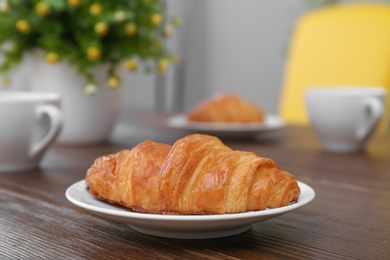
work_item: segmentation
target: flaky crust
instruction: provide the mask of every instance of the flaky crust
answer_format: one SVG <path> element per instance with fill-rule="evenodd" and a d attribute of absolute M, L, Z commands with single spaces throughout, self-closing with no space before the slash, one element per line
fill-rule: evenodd
<path fill-rule="evenodd" d="M 186 117 L 188 121 L 201 122 L 237 122 L 241 123 L 256 122 L 264 122 L 264 114 L 261 108 L 250 102 L 236 95 L 227 93 L 223 93 L 216 96 L 203 102 L 191 110 L 186 113 Z"/>
<path fill-rule="evenodd" d="M 113 203 L 120 204 L 133 210 L 138 212 L 161 213 L 160 203 L 159 180 L 159 173 L 163 163 L 171 147 L 170 145 L 155 142 L 150 140 L 146 140 L 133 148 L 132 150 L 124 150 L 114 154 L 97 158 L 87 172 L 86 179 L 86 183 L 90 193 L 100 199 Z"/>
<path fill-rule="evenodd" d="M 222 214 L 261 210 L 285 206 L 292 202 L 297 201 L 300 194 L 300 190 L 294 176 L 284 171 L 271 159 L 260 157 L 251 152 L 235 151 L 226 146 L 216 137 L 198 134 L 193 134 L 178 140 L 171 146 L 151 141 L 145 141 L 131 150 L 125 150 L 113 155 L 104 156 L 97 159 L 87 172 L 86 180 L 87 186 L 91 194 L 103 200 L 123 205 L 135 211 L 141 212 L 171 214 Z"/>

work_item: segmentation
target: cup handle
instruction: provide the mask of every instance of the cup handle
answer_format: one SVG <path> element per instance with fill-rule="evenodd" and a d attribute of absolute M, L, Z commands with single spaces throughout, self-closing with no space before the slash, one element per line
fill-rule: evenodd
<path fill-rule="evenodd" d="M 368 97 L 361 102 L 363 106 L 368 112 L 369 113 L 367 122 L 363 126 L 359 127 L 358 132 L 357 130 L 356 135 L 358 139 L 362 139 L 368 135 L 370 131 L 372 131 L 377 122 L 379 121 L 383 113 L 384 109 L 383 104 L 378 98 L 372 97 Z"/>
<path fill-rule="evenodd" d="M 60 132 L 60 131 L 62 127 L 62 114 L 60 110 L 60 109 L 55 106 L 51 105 L 41 105 L 36 108 L 36 109 L 35 113 L 37 118 L 41 118 L 42 116 L 46 115 L 49 117 L 50 123 L 50 127 L 48 132 L 47 133 L 40 141 L 33 145 L 30 151 L 30 157 L 34 157 L 36 156 L 43 151 L 52 143 Z"/>

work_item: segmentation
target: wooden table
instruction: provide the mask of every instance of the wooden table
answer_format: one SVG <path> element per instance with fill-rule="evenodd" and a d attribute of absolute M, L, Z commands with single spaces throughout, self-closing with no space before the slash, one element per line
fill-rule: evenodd
<path fill-rule="evenodd" d="M 316 198 L 309 204 L 285 215 L 253 225 L 249 231 L 238 235 L 217 239 L 187 240 L 160 238 L 138 233 L 123 224 L 101 218 L 87 212 L 70 203 L 64 196 L 65 190 L 74 183 L 84 178 L 86 171 L 96 157 L 134 146 L 142 139 L 151 137 L 156 140 L 170 143 L 187 133 L 178 131 L 171 131 L 163 126 L 167 115 L 144 113 L 132 118 L 125 118 L 109 143 L 90 146 L 55 146 L 51 148 L 44 159 L 40 170 L 16 173 L 0 173 L 0 259 L 282 259 L 390 259 L 390 132 L 376 135 L 365 152 L 350 154 L 338 154 L 321 151 L 317 140 L 310 128 L 288 126 L 275 137 L 264 140 L 224 140 L 225 143 L 235 149 L 252 151 L 260 155 L 274 159 L 283 169 L 294 174 L 297 179 L 311 186 L 316 191 Z M 126 129 L 126 122 L 139 122 Z"/>

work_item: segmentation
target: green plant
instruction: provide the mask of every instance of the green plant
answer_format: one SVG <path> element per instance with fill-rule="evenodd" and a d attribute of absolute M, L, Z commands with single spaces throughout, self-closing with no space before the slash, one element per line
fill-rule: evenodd
<path fill-rule="evenodd" d="M 8 73 L 21 63 L 25 54 L 36 49 L 43 50 L 47 62 L 54 63 L 61 61 L 70 63 L 86 80 L 85 91 L 94 92 L 95 82 L 90 69 L 98 65 L 108 64 L 108 85 L 114 88 L 119 86 L 121 80 L 115 73 L 117 66 L 125 65 L 131 71 L 137 70 L 138 62 L 150 64 L 145 70 L 155 73 L 163 73 L 171 63 L 176 62 L 178 58 L 164 46 L 164 42 L 173 32 L 180 23 L 179 17 L 166 17 L 164 0 L 112 0 L 108 1 L 100 0 L 0 0 L 0 58 L 0 71 L 4 80 L 8 81 Z"/>

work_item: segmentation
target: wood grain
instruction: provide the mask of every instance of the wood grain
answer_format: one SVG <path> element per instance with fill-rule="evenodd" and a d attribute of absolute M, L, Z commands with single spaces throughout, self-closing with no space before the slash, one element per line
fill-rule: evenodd
<path fill-rule="evenodd" d="M 66 189 L 72 184 L 84 178 L 86 170 L 97 156 L 114 152 L 136 145 L 132 138 L 117 139 L 113 142 L 90 147 L 66 147 L 56 146 L 50 149 L 40 170 L 16 173 L 0 173 L 0 259 L 388 259 L 390 252 L 390 134 L 386 132 L 375 137 L 365 152 L 352 154 L 335 154 L 322 151 L 310 128 L 288 126 L 283 132 L 281 138 L 269 141 L 247 140 L 224 140 L 225 143 L 234 149 L 253 151 L 259 155 L 274 159 L 284 169 L 294 174 L 298 180 L 302 181 L 313 187 L 316 192 L 315 200 L 304 207 L 277 218 L 253 225 L 249 231 L 235 236 L 216 239 L 194 240 L 165 239 L 137 233 L 124 224 L 103 219 L 82 210 L 67 201 L 64 195 Z M 172 132 L 167 142 L 185 133 Z M 159 130 L 166 136 L 168 130 L 162 126 Z"/>

